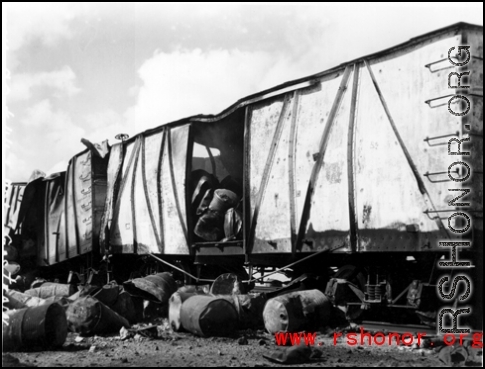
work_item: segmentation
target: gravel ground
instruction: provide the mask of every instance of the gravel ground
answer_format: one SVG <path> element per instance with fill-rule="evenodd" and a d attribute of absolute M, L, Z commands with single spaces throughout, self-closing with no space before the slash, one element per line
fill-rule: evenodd
<path fill-rule="evenodd" d="M 63 347 L 55 351 L 33 352 L 18 352 L 3 355 L 3 366 L 35 366 L 44 367 L 51 366 L 58 367 L 81 366 L 100 367 L 119 366 L 123 367 L 160 366 L 227 366 L 231 367 L 250 366 L 280 366 L 262 356 L 287 349 L 283 347 L 277 347 L 273 336 L 261 330 L 255 331 L 240 331 L 232 337 L 219 337 L 201 338 L 188 333 L 174 333 L 165 324 L 148 331 L 154 338 L 143 336 L 139 334 L 123 340 L 117 335 L 106 337 L 80 337 L 76 334 L 70 332 Z M 319 334 L 312 349 L 312 355 L 308 362 L 294 365 L 295 366 L 322 367 L 348 367 L 403 366 L 426 367 L 460 365 L 464 362 L 445 363 L 442 358 L 451 357 L 440 353 L 445 347 L 426 349 L 401 346 L 349 346 L 344 342 L 333 345 L 331 334 Z M 468 357 L 466 365 L 482 366 L 482 350 L 469 349 L 474 357 Z"/>

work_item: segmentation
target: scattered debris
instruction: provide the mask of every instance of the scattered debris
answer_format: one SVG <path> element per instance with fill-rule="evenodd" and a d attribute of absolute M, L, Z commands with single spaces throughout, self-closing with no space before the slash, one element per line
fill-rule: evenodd
<path fill-rule="evenodd" d="M 438 356 L 439 360 L 448 366 L 463 366 L 468 358 L 468 353 L 466 349 L 462 346 L 446 346 L 441 349 Z"/>
<path fill-rule="evenodd" d="M 248 343 L 248 341 L 246 337 L 240 337 L 237 341 L 238 344 L 241 345 L 247 345 Z"/>
<path fill-rule="evenodd" d="M 281 349 L 270 354 L 263 354 L 263 357 L 267 359 L 272 362 L 280 364 L 285 364 L 290 365 L 308 363 L 311 359 L 312 351 L 310 347 L 305 345 L 297 345 L 285 349 Z"/>
<path fill-rule="evenodd" d="M 6 354 L 2 353 L 2 367 L 30 367 L 33 365 L 29 365 L 19 362 L 21 361 L 17 358 L 16 358 L 9 354 Z"/>
<path fill-rule="evenodd" d="M 127 328 L 123 327 L 120 330 L 120 334 L 119 332 L 120 338 L 121 340 L 125 340 L 131 338 L 132 336 L 132 334 Z"/>

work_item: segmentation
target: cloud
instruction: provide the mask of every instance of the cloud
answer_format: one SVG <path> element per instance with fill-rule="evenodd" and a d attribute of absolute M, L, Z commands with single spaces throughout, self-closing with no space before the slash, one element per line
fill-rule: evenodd
<path fill-rule="evenodd" d="M 11 151 L 10 149 L 4 160 L 5 170 L 5 177 L 14 182 L 27 180 L 32 171 L 30 172 L 24 173 L 26 166 L 27 168 L 26 161 Z"/>
<path fill-rule="evenodd" d="M 76 75 L 69 66 L 65 66 L 58 70 L 50 72 L 28 73 L 18 73 L 13 75 L 9 84 L 10 92 L 7 96 L 10 103 L 24 100 L 28 100 L 32 97 L 33 89 L 40 87 L 47 87 L 51 88 L 59 95 L 64 95 L 71 96 L 79 92 L 81 90 L 75 85 Z"/>
<path fill-rule="evenodd" d="M 9 150 L 8 160 L 6 164 L 8 173 L 11 179 L 16 181 L 27 180 L 34 169 L 45 171 L 61 160 L 67 160 L 77 153 L 83 150 L 84 146 L 80 143 L 80 139 L 85 135 L 85 130 L 77 125 L 66 111 L 55 109 L 49 99 L 45 99 L 26 109 L 16 125 L 12 126 L 11 140 L 15 143 Z"/>
<path fill-rule="evenodd" d="M 85 4 L 75 3 L 8 3 L 6 7 L 7 15 L 7 24 L 10 31 L 7 35 L 9 49 L 14 51 L 19 49 L 27 43 L 33 40 L 40 40 L 45 46 L 52 46 L 62 39 L 69 39 L 74 35 L 69 23 L 76 17 L 85 14 L 89 11 L 90 6 Z"/>
<path fill-rule="evenodd" d="M 125 116 L 132 129 L 138 132 L 172 121 L 198 114 L 217 114 L 243 97 L 263 90 L 292 79 L 303 77 L 302 70 L 302 64 L 306 63 L 305 58 L 306 54 L 296 60 L 288 57 L 283 54 L 278 55 L 265 51 L 215 50 L 204 52 L 199 49 L 193 50 L 181 50 L 170 53 L 158 53 L 144 63 L 138 72 L 143 83 L 139 90 L 137 103 L 126 112 Z"/>

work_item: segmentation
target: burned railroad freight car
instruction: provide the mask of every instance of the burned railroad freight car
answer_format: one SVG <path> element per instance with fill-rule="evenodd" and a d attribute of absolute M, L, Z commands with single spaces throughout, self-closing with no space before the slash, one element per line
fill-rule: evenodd
<path fill-rule="evenodd" d="M 36 264 L 40 266 L 59 266 L 46 271 L 45 275 L 56 275 L 72 270 L 76 272 L 85 271 L 98 266 L 100 258 L 99 249 L 99 237 L 101 218 L 103 214 L 106 194 L 106 176 L 108 157 L 102 157 L 88 149 L 78 154 L 71 159 L 66 172 L 55 173 L 47 177 L 40 177 L 28 183 L 25 190 L 20 212 L 21 231 L 20 236 L 22 244 L 34 244 L 36 248 L 37 259 Z M 82 260 L 73 258 L 83 256 Z"/>
<path fill-rule="evenodd" d="M 483 239 L 483 153 L 483 129 L 482 72 L 483 44 L 482 27 L 460 23 L 413 39 L 390 49 L 345 63 L 319 74 L 289 82 L 243 99 L 218 115 L 191 117 L 147 131 L 116 145 L 108 167 L 107 236 L 102 242 L 106 250 L 116 253 L 163 254 L 167 259 L 195 257 L 196 263 L 224 265 L 235 260 L 259 267 L 281 266 L 318 252 L 319 256 L 293 268 L 296 274 L 306 271 L 326 273 L 328 267 L 337 268 L 336 276 L 349 279 L 362 290 L 362 300 L 396 303 L 391 291 L 421 291 L 433 285 L 439 273 L 433 267 L 439 258 L 449 252 L 438 246 L 438 241 L 456 238 L 448 229 L 448 217 L 456 209 L 448 205 L 457 195 L 448 191 L 449 187 L 470 189 L 472 225 L 469 234 L 475 245 L 466 258 L 480 261 L 478 246 Z M 227 178 L 240 190 L 230 208 L 224 207 L 224 230 L 234 228 L 234 219 L 226 213 L 239 211 L 242 230 L 238 237 L 227 237 L 226 232 L 211 240 L 211 232 L 197 232 L 204 212 L 218 206 L 215 195 Z M 466 92 L 472 107 L 469 115 L 453 116 L 447 108 L 448 100 L 463 89 L 448 88 L 448 73 L 463 70 L 453 66 L 447 59 L 449 48 L 470 44 L 471 59 L 465 67 L 472 73 L 462 78 L 461 83 L 472 86 Z M 468 182 L 452 182 L 446 171 L 451 162 L 464 160 L 473 168 Z M 448 156 L 448 140 L 453 137 L 460 138 L 471 136 L 466 146 L 471 155 Z M 206 183 L 207 199 L 197 191 Z M 410 287 L 413 280 L 429 282 L 425 287 L 420 281 L 414 289 Z M 459 104 L 451 104 L 455 111 L 466 110 Z M 201 146 L 207 150 L 207 156 L 199 156 Z M 451 55 L 457 61 L 461 55 Z"/>
<path fill-rule="evenodd" d="M 446 171 L 448 167 L 447 137 L 466 135 L 465 123 L 472 126 L 471 156 L 465 159 L 476 169 L 482 165 L 482 95 L 477 92 L 482 87 L 482 28 L 461 23 L 414 39 L 388 50 L 349 62 L 322 73 L 285 84 L 241 100 L 218 116 L 194 116 L 142 133 L 125 142 L 115 145 L 108 169 L 108 215 L 109 241 L 114 251 L 205 256 L 243 255 L 247 261 L 264 264 L 282 261 L 269 255 L 287 255 L 289 259 L 299 254 L 328 250 L 330 254 L 343 254 L 385 252 L 433 252 L 438 250 L 438 240 L 450 238 L 443 212 L 451 198 Z M 211 173 L 220 181 L 229 174 L 243 189 L 244 236 L 242 240 L 231 242 L 194 242 L 194 220 L 189 218 L 194 192 L 191 175 L 196 169 L 216 170 L 219 164 L 219 173 Z M 449 88 L 443 74 L 453 70 L 446 58 L 449 48 L 464 43 L 470 44 L 473 56 L 467 68 L 471 69 L 469 98 L 474 112 L 463 117 L 452 117 L 446 108 L 448 97 L 457 91 Z M 468 184 L 475 207 L 472 213 L 479 214 L 482 209 L 482 174 L 477 170 Z M 195 156 L 197 145 L 218 150 L 217 161 L 211 153 L 206 160 Z M 482 239 L 482 220 L 478 215 L 473 224 L 473 235 L 478 240 Z"/>
<path fill-rule="evenodd" d="M 367 304 L 386 301 L 391 305 L 399 304 L 394 295 L 402 296 L 407 306 L 418 308 L 425 289 L 433 288 L 439 271 L 434 268 L 438 259 L 449 252 L 438 246 L 438 241 L 456 238 L 449 230 L 448 218 L 457 208 L 448 205 L 458 194 L 448 189 L 471 189 L 466 201 L 470 202 L 471 228 L 466 236 L 475 244 L 472 250 L 463 251 L 463 257 L 477 262 L 475 270 L 482 271 L 483 213 L 483 27 L 460 23 L 424 35 L 387 50 L 348 62 L 321 73 L 286 83 L 242 99 L 218 115 L 190 117 L 149 130 L 114 145 L 107 164 L 106 156 L 98 166 L 94 157 L 73 160 L 67 174 L 60 207 L 65 215 L 56 218 L 57 194 L 46 204 L 45 229 L 38 247 L 41 263 L 53 265 L 80 255 L 94 255 L 89 265 L 93 266 L 105 254 L 128 257 L 133 268 L 133 255 L 157 254 L 170 261 L 182 261 L 189 270 L 193 262 L 223 266 L 278 267 L 316 254 L 293 268 L 295 276 L 310 271 L 328 276 L 329 267 L 337 270 L 334 276 L 352 281 Z M 448 61 L 448 50 L 459 45 L 470 45 L 471 58 L 465 67 L 455 67 Z M 457 93 L 464 93 L 470 101 L 470 112 L 462 116 L 451 115 L 447 103 Z M 465 182 L 452 182 L 447 169 L 453 161 L 466 161 L 472 172 Z M 461 84 L 472 86 L 465 91 L 448 87 L 448 74 L 466 70 L 471 72 L 461 78 Z M 471 141 L 462 143 L 461 150 L 471 154 L 448 156 L 448 139 L 468 137 Z M 456 112 L 467 109 L 456 103 L 450 105 Z M 480 289 L 482 281 L 474 276 L 474 285 Z M 463 171 L 453 174 L 458 178 L 467 176 Z M 86 162 L 87 168 L 75 167 L 81 162 Z M 452 61 L 463 56 L 452 54 Z"/>
<path fill-rule="evenodd" d="M 17 247 L 13 246 L 12 243 L 16 241 L 21 230 L 20 228 L 19 215 L 21 205 L 26 184 L 25 182 L 13 182 L 6 187 L 3 217 L 4 234 L 9 238 L 6 247 L 7 254 L 5 259 L 8 261 L 13 261 L 15 262 L 19 260 L 21 250 Z"/>

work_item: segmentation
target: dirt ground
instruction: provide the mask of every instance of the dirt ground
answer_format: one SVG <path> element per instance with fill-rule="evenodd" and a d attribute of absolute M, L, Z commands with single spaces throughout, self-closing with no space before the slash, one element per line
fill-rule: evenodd
<path fill-rule="evenodd" d="M 280 366 L 262 356 L 288 349 L 276 346 L 274 337 L 262 330 L 254 331 L 240 331 L 232 337 L 219 337 L 201 338 L 188 333 L 173 332 L 167 327 L 160 326 L 151 331 L 153 338 L 147 337 L 148 330 L 143 337 L 139 334 L 124 340 L 116 335 L 105 337 L 81 337 L 77 334 L 69 333 L 65 344 L 57 351 L 31 352 L 21 352 L 4 354 L 2 360 L 4 366 L 70 367 L 74 366 L 95 367 L 192 366 L 214 366 L 243 367 Z M 349 346 L 344 342 L 333 345 L 331 334 L 318 334 L 308 363 L 295 364 L 294 366 L 319 367 L 369 367 L 382 366 L 386 367 L 403 366 L 423 367 L 446 366 L 461 366 L 465 364 L 461 357 L 454 362 L 444 362 L 447 356 L 440 352 L 444 347 L 426 349 L 414 347 L 398 346 Z M 473 356 L 466 359 L 466 366 L 482 366 L 482 350 L 474 349 Z"/>

